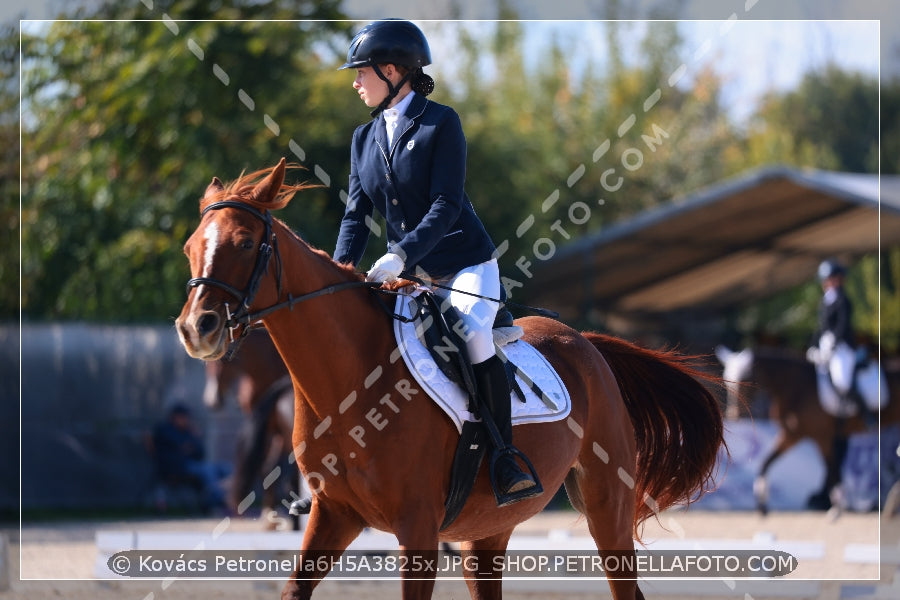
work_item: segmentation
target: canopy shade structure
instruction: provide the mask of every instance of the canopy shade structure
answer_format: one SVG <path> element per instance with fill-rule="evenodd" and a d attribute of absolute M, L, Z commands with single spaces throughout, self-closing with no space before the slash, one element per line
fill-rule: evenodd
<path fill-rule="evenodd" d="M 576 319 L 597 311 L 634 317 L 689 311 L 708 312 L 743 306 L 815 278 L 818 262 L 832 256 L 850 263 L 862 255 L 900 244 L 900 177 L 799 169 L 776 166 L 754 171 L 645 212 L 561 248 L 536 273 L 526 288 L 529 302 L 559 311 L 563 319 Z"/>

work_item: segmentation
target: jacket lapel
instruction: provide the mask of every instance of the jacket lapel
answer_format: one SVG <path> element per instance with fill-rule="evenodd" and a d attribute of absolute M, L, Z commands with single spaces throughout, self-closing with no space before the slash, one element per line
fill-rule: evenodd
<path fill-rule="evenodd" d="M 375 131 L 375 141 L 379 147 L 386 161 L 388 161 L 388 157 L 389 153 L 385 122 L 383 117 L 380 113 L 376 118 L 374 123 Z"/>
<path fill-rule="evenodd" d="M 427 99 L 419 94 L 415 94 L 410 103 L 405 113 L 398 118 L 397 127 L 394 133 L 393 143 L 390 150 L 391 159 L 398 144 L 406 133 L 414 124 L 415 120 L 423 114 L 428 101 Z M 384 133 L 386 141 L 386 131 L 383 117 L 381 120 L 381 129 Z"/>

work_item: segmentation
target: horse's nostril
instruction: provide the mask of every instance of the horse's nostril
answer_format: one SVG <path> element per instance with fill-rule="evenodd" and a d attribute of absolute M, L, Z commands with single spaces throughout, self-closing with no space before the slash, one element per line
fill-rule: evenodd
<path fill-rule="evenodd" d="M 213 312 L 206 312 L 197 321 L 197 331 L 200 336 L 204 336 L 213 331 L 218 327 L 219 322 L 219 318 L 217 314 Z"/>

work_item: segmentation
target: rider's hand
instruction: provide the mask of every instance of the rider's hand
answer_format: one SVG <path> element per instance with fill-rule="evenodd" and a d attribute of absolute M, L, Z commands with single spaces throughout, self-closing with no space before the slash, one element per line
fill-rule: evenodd
<path fill-rule="evenodd" d="M 808 362 L 818 365 L 821 361 L 821 353 L 818 347 L 812 346 L 807 349 L 806 354 L 806 358 Z"/>
<path fill-rule="evenodd" d="M 375 262 L 371 269 L 367 272 L 366 281 L 373 281 L 381 283 L 391 282 L 397 279 L 404 267 L 404 262 L 398 254 L 391 253 L 387 253 Z"/>
<path fill-rule="evenodd" d="M 823 355 L 830 357 L 833 353 L 837 342 L 835 334 L 831 331 L 826 331 L 820 336 L 819 348 Z"/>

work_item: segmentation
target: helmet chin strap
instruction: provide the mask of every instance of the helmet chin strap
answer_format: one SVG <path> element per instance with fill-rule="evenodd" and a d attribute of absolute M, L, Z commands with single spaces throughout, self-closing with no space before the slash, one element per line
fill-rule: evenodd
<path fill-rule="evenodd" d="M 370 112 L 370 116 L 374 118 L 379 114 L 386 109 L 402 88 L 404 84 L 408 81 L 413 71 L 409 69 L 396 86 L 384 75 L 377 64 L 371 64 L 376 75 L 388 85 L 388 93 L 378 106 Z"/>

